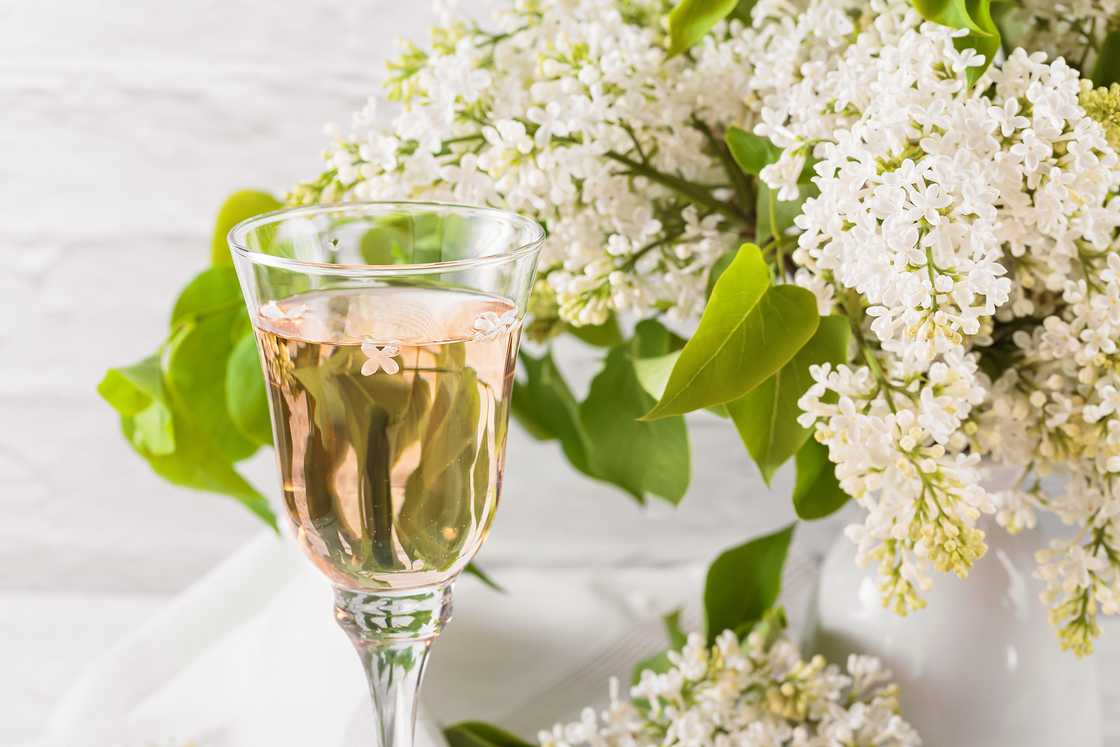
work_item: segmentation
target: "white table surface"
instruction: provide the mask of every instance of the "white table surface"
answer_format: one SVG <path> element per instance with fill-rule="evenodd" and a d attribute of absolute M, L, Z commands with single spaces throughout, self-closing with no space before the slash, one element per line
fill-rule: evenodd
<path fill-rule="evenodd" d="M 167 598 L 156 595 L 88 595 L 37 593 L 2 593 L 0 597 L 0 703 L 0 745 L 11 747 L 37 736 L 58 697 L 64 692 L 78 671 L 157 610 Z M 571 584 L 574 579 L 586 579 L 588 584 L 596 584 L 598 593 L 611 593 L 603 584 L 624 588 L 648 585 L 661 574 L 673 579 L 677 589 L 671 593 L 685 593 L 700 572 L 699 567 L 679 569 L 642 569 L 627 579 L 625 570 L 615 571 L 614 579 L 603 582 L 601 574 L 573 570 L 504 572 L 514 590 L 558 583 Z M 1120 747 L 1120 681 L 1115 674 L 1120 658 L 1120 622 L 1107 623 L 1096 655 L 1101 676 L 1105 747 Z M 478 663 L 462 657 L 441 659 L 436 652 L 429 688 L 438 706 L 436 716 L 450 721 L 467 718 L 491 719 L 509 725 L 510 715 L 502 711 L 500 692 L 476 699 L 469 713 L 455 703 L 454 693 L 441 692 L 438 685 L 443 669 L 477 667 Z M 567 712 L 577 703 L 556 706 Z M 602 693 L 592 693 L 585 702 L 591 702 Z M 445 635 L 456 635 L 454 623 Z M 477 619 L 479 611 L 477 604 L 471 614 Z M 459 629 L 461 635 L 472 635 L 469 630 Z"/>

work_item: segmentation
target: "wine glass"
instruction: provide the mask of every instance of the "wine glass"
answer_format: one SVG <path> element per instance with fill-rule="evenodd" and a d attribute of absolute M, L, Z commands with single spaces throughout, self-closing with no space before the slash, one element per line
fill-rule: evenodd
<path fill-rule="evenodd" d="M 532 220 L 499 210 L 432 203 L 351 203 L 280 210 L 244 221 L 230 230 L 229 243 L 255 333 L 267 388 L 285 508 L 299 546 L 335 587 L 335 617 L 360 654 L 373 698 L 380 747 L 412 747 L 417 696 L 429 648 L 451 616 L 451 587 L 486 538 L 500 494 L 512 384 L 522 321 L 545 231 Z"/>

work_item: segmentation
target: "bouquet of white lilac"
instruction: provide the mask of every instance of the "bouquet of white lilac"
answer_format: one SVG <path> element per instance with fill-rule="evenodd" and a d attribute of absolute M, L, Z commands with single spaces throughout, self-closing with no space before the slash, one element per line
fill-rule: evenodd
<path fill-rule="evenodd" d="M 1010 532 L 1034 526 L 1038 510 L 1054 512 L 1075 529 L 1038 559 L 1062 645 L 1086 654 L 1098 632 L 1097 615 L 1120 612 L 1120 351 L 1120 254 L 1116 252 L 1120 215 L 1120 90 L 1093 87 L 1120 70 L 1120 37 L 1109 31 L 1114 8 L 1097 2 L 1065 6 L 883 0 L 763 0 L 741 3 L 686 0 L 673 10 L 641 0 L 519 0 L 504 7 L 486 27 L 449 15 L 426 50 L 411 45 L 390 65 L 386 101 L 374 99 L 327 149 L 328 170 L 293 193 L 295 202 L 412 198 L 500 205 L 538 217 L 550 233 L 530 331 L 541 340 L 566 329 L 615 346 L 602 376 L 651 392 L 648 413 L 639 403 L 612 416 L 659 448 L 658 462 L 687 465 L 687 450 L 670 428 L 678 415 L 707 406 L 731 417 L 765 477 L 796 456 L 799 514 L 816 519 L 852 497 L 867 511 L 863 523 L 848 529 L 862 560 L 878 562 L 884 602 L 902 613 L 920 607 L 934 569 L 964 575 L 987 548 L 979 520 L 987 513 Z M 549 359 L 528 359 L 519 415 L 539 435 L 558 438 L 578 469 L 641 494 L 680 499 L 682 481 L 662 473 L 635 479 L 598 454 L 597 419 L 537 410 L 567 391 Z M 645 326 L 629 344 L 612 336 L 615 314 L 685 322 L 703 315 L 688 342 Z M 980 486 L 983 458 L 1021 469 L 1015 488 L 993 494 Z M 1040 477 L 1064 475 L 1060 493 L 1043 492 Z"/>
<path fill-rule="evenodd" d="M 593 708 L 584 709 L 580 721 L 539 733 L 540 747 L 576 747 L 581 744 L 602 747 L 653 747 L 668 744 L 696 747 L 712 745 L 765 745 L 775 747 L 831 747 L 835 745 L 875 745 L 879 747 L 916 747 L 922 743 L 916 732 L 899 714 L 898 687 L 890 683 L 890 674 L 875 657 L 849 656 L 846 673 L 817 656 L 805 662 L 794 642 L 779 632 L 751 632 L 742 642 L 732 631 L 724 631 L 710 648 L 700 634 L 692 633 L 681 650 L 668 653 L 670 667 L 663 673 L 645 670 L 630 691 L 634 700 L 620 700 L 617 681 L 611 682 L 609 707 L 599 718 Z"/>

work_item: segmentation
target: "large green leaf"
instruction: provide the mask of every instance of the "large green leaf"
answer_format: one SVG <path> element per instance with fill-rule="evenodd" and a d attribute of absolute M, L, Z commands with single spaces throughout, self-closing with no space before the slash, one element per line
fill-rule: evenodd
<path fill-rule="evenodd" d="M 227 240 L 228 233 L 237 223 L 263 213 L 279 209 L 284 205 L 269 193 L 258 190 L 247 189 L 236 192 L 229 196 L 220 208 L 215 224 L 211 244 L 211 262 L 215 265 L 232 265 L 232 260 Z"/>
<path fill-rule="evenodd" d="M 268 404 L 267 392 L 254 334 L 247 334 L 238 341 L 230 356 L 226 372 L 225 388 L 227 408 L 231 419 L 243 435 L 258 444 L 267 446 L 273 444 L 272 427 Z"/>
<path fill-rule="evenodd" d="M 134 450 L 144 458 L 155 472 L 168 481 L 184 487 L 218 493 L 236 498 L 273 527 L 276 522 L 266 499 L 237 473 L 226 453 L 216 447 L 209 435 L 197 429 L 168 395 L 157 357 L 152 356 L 132 366 L 109 370 L 97 390 L 120 414 L 122 431 Z"/>
<path fill-rule="evenodd" d="M 594 477 L 588 456 L 590 444 L 580 420 L 578 402 L 572 393 L 549 352 L 538 358 L 534 358 L 525 351 L 521 351 L 520 360 L 523 377 L 515 382 L 511 406 L 513 415 L 528 432 L 539 440 L 558 440 L 567 459 L 578 471 Z"/>
<path fill-rule="evenodd" d="M 744 172 L 757 177 L 763 168 L 767 165 L 777 161 L 781 153 L 781 149 L 774 145 L 769 139 L 749 132 L 737 127 L 731 126 L 725 134 L 725 141 L 735 161 Z"/>
<path fill-rule="evenodd" d="M 227 407 L 226 378 L 228 364 L 234 345 L 231 328 L 244 313 L 241 307 L 218 313 L 214 313 L 181 323 L 165 347 L 162 363 L 165 385 L 177 411 L 192 422 L 193 428 L 203 434 L 212 447 L 225 456 L 225 460 L 232 463 L 248 457 L 257 450 L 258 445 L 244 436 L 236 426 Z"/>
<path fill-rule="evenodd" d="M 829 460 L 828 449 L 814 439 L 809 439 L 796 454 L 797 475 L 793 496 L 793 504 L 798 517 L 807 520 L 820 519 L 833 513 L 843 507 L 850 498 L 840 486 L 836 477 L 833 463 Z"/>
<path fill-rule="evenodd" d="M 169 482 L 183 487 L 211 492 L 235 498 L 275 529 L 276 519 L 264 497 L 236 471 L 223 452 L 214 447 L 207 435 L 197 431 L 181 413 L 175 412 L 173 417 L 175 448 L 171 453 L 157 453 L 137 445 L 135 437 L 135 419 L 121 416 L 122 430 L 137 452 L 146 459 L 153 471 Z"/>
<path fill-rule="evenodd" d="M 739 0 L 681 0 L 668 15 L 668 24 L 670 41 L 668 55 L 674 56 L 686 50 L 701 39 L 719 22 L 735 10 Z"/>
<path fill-rule="evenodd" d="M 723 396 L 726 390 L 735 389 L 728 379 L 734 378 L 745 354 L 743 332 L 747 319 L 770 285 L 770 272 L 757 246 L 744 244 L 716 283 L 697 330 L 682 350 L 659 401 L 647 416 L 651 418 L 680 414 L 712 404 L 734 400 L 735 395 Z"/>
<path fill-rule="evenodd" d="M 655 401 L 642 387 L 627 345 L 612 349 L 601 372 L 593 380 L 588 396 L 579 409 L 581 423 L 594 449 L 589 455 L 596 475 L 623 488 L 641 501 L 648 492 L 674 503 L 680 502 L 687 490 L 690 474 L 690 459 L 687 431 L 683 418 L 677 417 L 651 422 L 638 420 Z"/>
<path fill-rule="evenodd" d="M 235 271 L 230 267 L 212 267 L 196 275 L 180 293 L 174 305 L 170 322 L 173 329 L 183 321 L 243 309 L 244 302 Z"/>
<path fill-rule="evenodd" d="M 167 404 L 158 357 L 153 355 L 133 365 L 109 370 L 98 386 L 98 393 L 124 418 L 130 419 L 131 441 L 136 448 L 155 455 L 171 454 L 175 449 L 175 438 L 172 414 Z"/>
<path fill-rule="evenodd" d="M 724 630 L 742 630 L 758 622 L 775 603 L 780 593 L 782 572 L 793 532 L 792 526 L 725 551 L 709 566 L 704 593 L 704 602 L 707 624 L 707 634 L 710 644 Z"/>
<path fill-rule="evenodd" d="M 696 332 L 683 349 L 671 373 L 662 397 L 645 418 L 655 419 L 726 403 L 741 397 L 779 370 L 815 333 L 819 321 L 816 300 L 811 291 L 792 285 L 769 287 L 769 271 L 756 246 L 746 244 L 717 283 Z"/>
<path fill-rule="evenodd" d="M 659 399 L 663 394 L 672 372 L 680 356 L 680 351 L 675 351 L 667 354 L 649 358 L 641 358 L 634 360 L 635 370 L 639 382 L 643 389 L 655 399 Z"/>
<path fill-rule="evenodd" d="M 448 743 L 449 747 L 534 747 L 528 743 L 498 727 L 480 721 L 467 721 L 454 724 L 444 730 L 444 736 Z"/>
<path fill-rule="evenodd" d="M 836 364 L 846 361 L 850 330 L 848 318 L 840 316 L 823 317 L 814 335 L 778 372 L 744 396 L 727 404 L 728 410 L 744 443 L 767 483 L 778 468 L 797 453 L 811 433 L 796 422 L 801 412 L 797 402 L 811 385 L 810 366 L 828 362 Z"/>

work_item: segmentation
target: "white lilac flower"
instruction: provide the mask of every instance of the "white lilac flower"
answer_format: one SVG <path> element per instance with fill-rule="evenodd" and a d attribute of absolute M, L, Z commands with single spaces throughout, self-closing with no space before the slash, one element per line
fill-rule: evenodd
<path fill-rule="evenodd" d="M 875 658 L 854 656 L 849 659 L 847 673 L 817 657 L 805 662 L 795 643 L 783 634 L 767 636 L 755 631 L 742 642 L 730 631 L 725 631 L 709 649 L 700 635 L 691 634 L 681 652 L 670 652 L 671 667 L 661 674 L 646 670 L 629 692 L 635 700 L 620 700 L 617 680 L 612 680 L 609 707 L 600 714 L 585 708 L 579 721 L 539 732 L 538 740 L 542 747 L 652 747 L 669 744 L 691 747 L 743 745 L 749 747 L 830 747 L 849 744 L 874 745 L 878 747 L 915 747 L 921 744 L 918 734 L 899 714 L 899 688 L 890 682 L 890 675 Z"/>
<path fill-rule="evenodd" d="M 381 370 L 390 375 L 396 375 L 400 370 L 400 365 L 394 358 L 400 354 L 400 347 L 397 343 L 379 344 L 371 340 L 366 340 L 361 345 L 361 351 L 366 356 L 366 360 L 363 364 L 361 370 L 362 376 L 370 376 Z"/>
<path fill-rule="evenodd" d="M 289 322 L 294 322 L 302 320 L 309 308 L 306 304 L 290 305 L 282 308 L 275 300 L 271 300 L 260 308 L 260 316 L 272 322 L 280 323 Z"/>
<path fill-rule="evenodd" d="M 506 333 L 513 327 L 517 320 L 516 311 L 511 310 L 500 315 L 492 311 L 483 312 L 474 320 L 472 337 L 473 341 L 487 341 L 496 339 L 500 335 Z"/>

